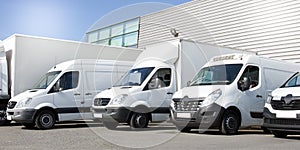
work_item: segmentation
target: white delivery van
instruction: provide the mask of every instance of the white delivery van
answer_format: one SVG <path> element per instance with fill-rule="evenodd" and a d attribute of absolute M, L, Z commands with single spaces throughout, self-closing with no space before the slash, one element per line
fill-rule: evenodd
<path fill-rule="evenodd" d="M 170 114 L 169 108 L 172 96 L 177 90 L 186 86 L 188 82 L 197 72 L 211 57 L 222 54 L 237 52 L 237 50 L 221 47 L 180 39 L 172 41 L 160 43 L 146 47 L 146 49 L 140 54 L 131 70 L 116 84 L 110 89 L 101 92 L 95 97 L 93 106 L 92 106 L 95 118 L 102 119 L 104 125 L 108 128 L 113 129 L 117 127 L 118 123 L 129 123 L 132 128 L 144 128 L 148 126 L 149 121 L 163 121 L 168 119 Z"/>
<path fill-rule="evenodd" d="M 142 51 L 141 49 L 107 46 L 96 44 L 85 43 L 81 42 L 64 40 L 32 36 L 15 34 L 2 41 L 2 47 L 0 42 L 0 92 L 0 125 L 5 123 L 6 117 L 5 112 L 9 99 L 33 87 L 37 80 L 56 64 L 75 59 L 99 59 L 129 61 L 135 61 L 137 57 Z"/>
<path fill-rule="evenodd" d="M 293 74 L 295 70 L 299 69 L 299 66 L 293 63 L 283 62 L 249 54 L 229 54 L 213 57 L 208 63 L 204 65 L 191 82 L 190 86 L 184 88 L 176 92 L 173 96 L 171 106 L 171 111 L 172 121 L 180 131 L 187 132 L 193 129 L 199 129 L 218 128 L 224 134 L 236 134 L 240 128 L 255 126 L 261 126 L 263 122 L 263 107 L 269 91 L 273 90 L 280 85 Z"/>
<path fill-rule="evenodd" d="M 274 135 L 275 137 L 279 137 L 281 138 L 285 137 L 289 134 L 300 134 L 300 73 L 298 72 L 295 74 L 281 86 L 273 91 L 272 91 L 267 100 L 264 109 L 264 122 L 263 126 L 270 130 Z"/>
<path fill-rule="evenodd" d="M 9 104 L 7 110 L 7 119 L 22 123 L 26 127 L 33 127 L 35 126 L 40 129 L 48 129 L 53 127 L 56 121 L 62 121 L 84 119 L 93 119 L 90 109 L 93 98 L 96 94 L 96 93 L 108 88 L 128 70 L 132 67 L 132 62 L 126 61 L 79 59 L 77 60 L 68 61 L 57 65 L 50 69 L 33 88 L 18 95 L 9 100 Z"/>

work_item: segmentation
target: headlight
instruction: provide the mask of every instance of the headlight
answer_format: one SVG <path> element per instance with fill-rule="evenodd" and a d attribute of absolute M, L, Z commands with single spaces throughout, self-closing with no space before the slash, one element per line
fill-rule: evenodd
<path fill-rule="evenodd" d="M 33 98 L 28 98 L 23 100 L 22 100 L 17 104 L 16 108 L 20 108 L 24 107 L 29 104 L 30 104 L 30 103 L 32 99 Z"/>
<path fill-rule="evenodd" d="M 122 94 L 116 97 L 111 100 L 110 105 L 120 105 L 121 104 L 127 99 L 128 95 L 126 94 Z"/>
<path fill-rule="evenodd" d="M 270 95 L 268 95 L 266 102 L 266 103 L 270 104 L 272 99 L 274 98 Z"/>
<path fill-rule="evenodd" d="M 170 106 L 174 111 L 175 109 L 174 104 L 175 106 L 175 104 L 173 100 L 171 100 Z"/>
<path fill-rule="evenodd" d="M 222 91 L 219 89 L 218 89 L 214 91 L 207 96 L 204 101 L 203 101 L 201 106 L 207 106 L 213 103 L 222 95 Z"/>

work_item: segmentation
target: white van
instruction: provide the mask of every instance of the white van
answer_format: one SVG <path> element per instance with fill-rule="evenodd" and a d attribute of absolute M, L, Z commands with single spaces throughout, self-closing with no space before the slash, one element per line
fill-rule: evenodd
<path fill-rule="evenodd" d="M 264 122 L 263 126 L 270 130 L 274 135 L 276 137 L 284 138 L 285 137 L 289 134 L 300 134 L 300 73 L 298 72 L 295 74 L 280 87 L 274 90 L 269 96 L 265 105 L 264 112 Z"/>
<path fill-rule="evenodd" d="M 236 134 L 240 128 L 262 125 L 263 111 L 264 104 L 269 91 L 273 90 L 280 85 L 300 67 L 295 64 L 282 61 L 278 61 L 254 55 L 244 54 L 230 54 L 213 57 L 207 64 L 205 64 L 191 82 L 190 86 L 184 88 L 175 93 L 172 98 L 171 109 L 172 121 L 180 131 L 187 132 L 193 129 L 199 129 L 218 128 L 224 134 Z"/>
<path fill-rule="evenodd" d="M 154 122 L 169 120 L 170 113 L 169 108 L 172 96 L 177 90 L 186 86 L 188 81 L 192 78 L 207 61 L 214 56 L 242 51 L 232 49 L 223 47 L 190 41 L 188 40 L 180 39 L 178 40 L 170 41 L 147 46 L 145 50 L 140 54 L 132 68 L 115 86 L 96 95 L 94 103 L 92 107 L 93 109 L 95 118 L 102 119 L 104 125 L 108 128 L 113 129 L 117 127 L 119 123 L 128 123 L 133 128 L 147 128 L 149 121 Z"/>
<path fill-rule="evenodd" d="M 22 123 L 26 127 L 33 127 L 35 126 L 40 129 L 48 129 L 53 127 L 56 121 L 62 121 L 84 119 L 93 119 L 90 109 L 93 98 L 97 93 L 107 88 L 111 87 L 113 83 L 117 80 L 132 66 L 132 62 L 107 60 L 83 60 L 74 60 L 65 62 L 57 65 L 50 69 L 33 88 L 22 93 L 10 99 L 7 110 L 7 119 Z"/>

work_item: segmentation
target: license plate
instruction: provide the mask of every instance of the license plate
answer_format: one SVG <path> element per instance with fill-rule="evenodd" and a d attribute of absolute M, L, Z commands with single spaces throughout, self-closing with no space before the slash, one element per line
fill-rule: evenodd
<path fill-rule="evenodd" d="M 102 118 L 102 114 L 100 113 L 98 113 L 93 115 L 95 116 L 93 117 L 98 118 Z"/>
<path fill-rule="evenodd" d="M 177 117 L 180 118 L 191 118 L 191 113 L 177 113 Z"/>

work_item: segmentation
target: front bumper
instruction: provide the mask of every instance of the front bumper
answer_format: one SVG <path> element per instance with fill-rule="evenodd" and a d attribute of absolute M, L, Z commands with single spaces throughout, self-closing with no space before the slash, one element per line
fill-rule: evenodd
<path fill-rule="evenodd" d="M 102 117 L 103 122 L 113 122 L 124 123 L 128 123 L 128 122 L 130 115 L 130 111 L 131 113 L 130 109 L 123 107 L 118 107 L 116 108 L 108 108 L 106 109 L 106 113 L 103 114 L 103 119 Z"/>
<path fill-rule="evenodd" d="M 277 118 L 275 113 L 272 113 L 268 108 L 264 108 L 264 112 L 263 113 L 264 117 L 264 121 L 263 126 L 269 129 L 270 130 L 282 131 L 289 132 L 299 132 L 300 134 L 300 114 L 296 116 L 298 117 L 296 118 Z"/>
<path fill-rule="evenodd" d="M 32 109 L 8 109 L 7 112 L 7 119 L 10 120 L 11 120 L 22 123 L 33 123 L 34 121 L 34 117 L 37 111 L 38 110 Z"/>
<path fill-rule="evenodd" d="M 96 119 L 102 119 L 103 118 L 103 114 L 107 113 L 106 112 L 105 108 L 101 108 L 93 107 L 92 108 L 93 117 Z"/>
<path fill-rule="evenodd" d="M 176 111 L 172 109 L 171 110 L 171 116 L 173 124 L 180 128 L 184 127 L 198 129 L 218 128 L 219 128 L 220 125 L 222 120 L 222 114 L 224 113 L 225 109 L 226 108 L 221 107 L 221 106 L 214 103 L 206 107 L 202 107 L 197 111 Z"/>

